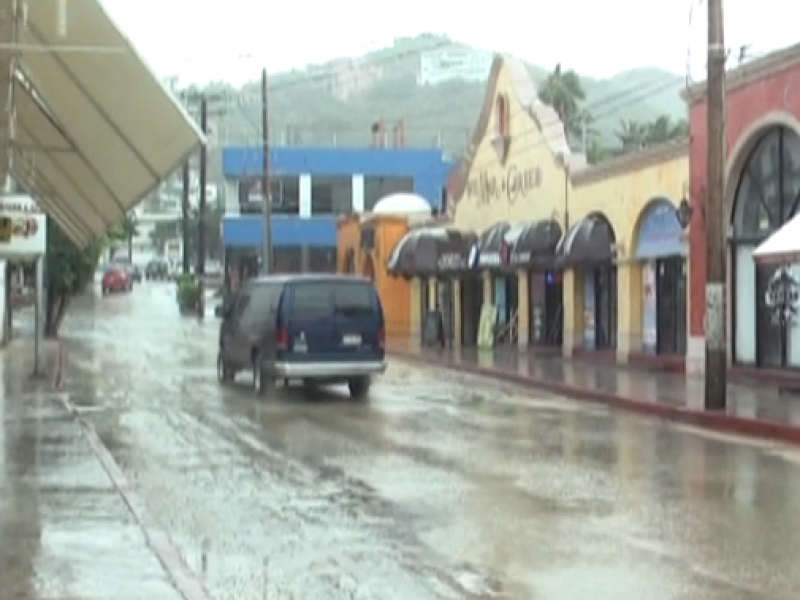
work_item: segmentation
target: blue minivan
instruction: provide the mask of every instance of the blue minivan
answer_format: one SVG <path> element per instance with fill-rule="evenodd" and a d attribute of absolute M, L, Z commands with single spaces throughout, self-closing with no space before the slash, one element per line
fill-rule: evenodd
<path fill-rule="evenodd" d="M 217 369 L 220 382 L 232 382 L 238 372 L 250 371 L 255 392 L 262 395 L 278 381 L 299 381 L 308 386 L 347 383 L 352 397 L 359 399 L 367 397 L 372 378 L 386 370 L 384 315 L 378 294 L 372 282 L 360 276 L 318 275 L 282 275 L 258 277 L 245 282 L 235 295 L 216 312 L 222 319 L 220 330 Z"/>

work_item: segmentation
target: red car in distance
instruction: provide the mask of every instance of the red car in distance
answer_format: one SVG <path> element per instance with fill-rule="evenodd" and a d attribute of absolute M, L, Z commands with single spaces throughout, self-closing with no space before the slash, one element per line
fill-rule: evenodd
<path fill-rule="evenodd" d="M 128 292 L 132 290 L 133 285 L 133 281 L 131 273 L 129 269 L 122 265 L 116 265 L 107 268 L 103 275 L 101 285 L 101 291 L 104 296 L 111 293 L 122 292 Z"/>

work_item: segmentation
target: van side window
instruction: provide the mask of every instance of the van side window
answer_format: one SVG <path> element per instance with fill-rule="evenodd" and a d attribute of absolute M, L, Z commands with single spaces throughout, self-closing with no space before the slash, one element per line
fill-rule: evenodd
<path fill-rule="evenodd" d="M 351 317 L 372 315 L 375 311 L 375 293 L 372 287 L 363 283 L 353 282 L 334 283 L 331 287 L 333 293 L 334 305 L 336 314 Z"/>

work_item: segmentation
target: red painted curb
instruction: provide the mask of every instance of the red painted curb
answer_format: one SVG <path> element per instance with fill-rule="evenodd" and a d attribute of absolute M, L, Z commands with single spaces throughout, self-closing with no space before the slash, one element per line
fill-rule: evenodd
<path fill-rule="evenodd" d="M 201 581 L 184 560 L 177 546 L 168 534 L 150 514 L 142 500 L 132 488 L 124 474 L 100 438 L 92 424 L 86 421 L 81 415 L 78 409 L 70 400 L 68 394 L 63 392 L 57 395 L 67 411 L 80 427 L 90 447 L 144 535 L 147 543 L 161 564 L 172 583 L 184 600 L 211 600 L 211 596 Z M 63 386 L 63 377 L 66 351 L 60 344 L 56 364 L 52 377 L 53 389 L 60 390 Z"/>
<path fill-rule="evenodd" d="M 682 423 L 728 433 L 755 438 L 766 439 L 800 445 L 800 427 L 762 420 L 746 418 L 723 413 L 707 412 L 628 398 L 611 393 L 568 384 L 530 377 L 502 369 L 460 364 L 448 359 L 428 355 L 424 356 L 411 352 L 389 350 L 389 353 L 410 362 L 429 365 L 433 363 L 448 369 L 515 384 L 532 389 L 537 389 L 583 401 L 591 402 L 643 415 Z"/>

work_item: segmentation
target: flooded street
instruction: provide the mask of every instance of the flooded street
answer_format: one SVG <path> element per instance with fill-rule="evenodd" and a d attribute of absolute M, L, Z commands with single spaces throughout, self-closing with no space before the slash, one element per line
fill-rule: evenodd
<path fill-rule="evenodd" d="M 800 554 L 800 450 L 725 438 L 482 380 L 396 362 L 373 389 L 370 403 L 349 401 L 345 389 L 324 390 L 311 399 L 299 391 L 279 390 L 273 398 L 255 399 L 243 373 L 234 388 L 221 388 L 216 380 L 215 361 L 218 321 L 211 316 L 204 322 L 178 317 L 171 285 L 146 283 L 129 295 L 77 302 L 64 333 L 68 349 L 65 386 L 71 400 L 96 430 L 139 497 L 216 600 L 264 600 L 268 598 L 426 600 L 494 598 L 569 600 L 645 598 L 652 600 L 789 600 L 800 586 L 795 558 Z M 70 553 L 68 533 L 47 537 L 59 518 L 77 528 L 113 494 L 99 467 L 88 458 L 51 459 L 53 476 L 86 479 L 87 498 L 64 498 L 59 510 L 41 508 L 26 490 L 24 464 L 9 460 L 1 486 L 4 515 L 17 515 L 13 525 L 0 524 L 0 558 L 24 562 L 32 581 L 49 557 Z M 5 417 L 5 456 L 26 457 L 29 437 L 67 438 L 74 424 L 56 419 L 57 404 L 44 402 L 47 415 L 20 437 L 20 422 Z M 171 598 L 143 586 L 163 578 L 156 562 L 152 576 L 137 566 L 119 574 L 120 586 L 142 591 L 130 598 Z M 99 554 L 129 552 L 137 533 L 97 531 Z M 58 596 L 31 582 L 29 591 L 0 598 L 95 598 L 77 586 Z M 37 540 L 25 559 L 7 556 L 6 543 L 25 531 Z"/>

